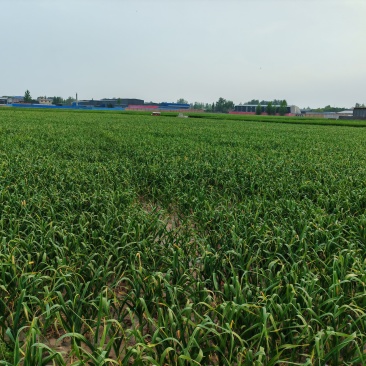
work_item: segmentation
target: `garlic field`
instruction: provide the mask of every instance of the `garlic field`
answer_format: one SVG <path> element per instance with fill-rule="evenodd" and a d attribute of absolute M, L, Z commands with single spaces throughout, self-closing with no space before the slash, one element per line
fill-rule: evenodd
<path fill-rule="evenodd" d="M 0 118 L 0 365 L 292 365 L 365 365 L 366 358 L 366 128 L 302 125 L 233 120 L 187 119 L 101 112 L 12 110 L 1 109 Z"/>

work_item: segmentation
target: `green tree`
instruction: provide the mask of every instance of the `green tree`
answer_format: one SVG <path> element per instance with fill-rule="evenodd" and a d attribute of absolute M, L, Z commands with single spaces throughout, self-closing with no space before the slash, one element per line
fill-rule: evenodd
<path fill-rule="evenodd" d="M 269 102 L 267 106 L 266 111 L 268 115 L 273 115 L 274 113 L 274 108 L 272 102 Z"/>
<path fill-rule="evenodd" d="M 196 102 L 192 105 L 192 107 L 193 109 L 197 109 L 201 110 L 199 109 L 203 109 L 205 108 L 204 103 Z"/>
<path fill-rule="evenodd" d="M 25 91 L 24 98 L 24 102 L 26 103 L 30 103 L 32 102 L 32 98 L 29 90 L 28 89 Z"/>
<path fill-rule="evenodd" d="M 177 104 L 188 104 L 188 101 L 183 98 L 181 98 L 177 100 Z"/>
<path fill-rule="evenodd" d="M 259 100 L 251 99 L 253 100 L 251 100 L 244 104 L 249 105 L 258 105 L 259 104 Z"/>
<path fill-rule="evenodd" d="M 230 101 L 220 97 L 218 101 L 216 102 L 215 109 L 216 112 L 227 113 L 232 109 L 234 108 L 234 104 L 233 101 Z"/>
<path fill-rule="evenodd" d="M 73 97 L 69 96 L 65 101 L 64 99 L 64 104 L 68 106 L 72 105 L 72 104 L 75 100 Z"/>
<path fill-rule="evenodd" d="M 262 113 L 262 108 L 261 104 L 258 103 L 257 107 L 256 108 L 256 112 L 255 110 L 256 115 L 261 115 Z"/>
<path fill-rule="evenodd" d="M 323 112 L 338 112 L 346 110 L 348 108 L 340 107 L 332 107 L 329 105 L 326 106 L 322 108 L 320 108 L 312 109 L 308 107 L 308 109 L 314 112 L 322 113 Z"/>
<path fill-rule="evenodd" d="M 56 96 L 54 96 L 52 102 L 52 104 L 56 105 L 59 104 L 63 104 L 64 101 L 62 97 Z"/>
<path fill-rule="evenodd" d="M 215 111 L 217 112 L 221 112 L 222 114 L 226 101 L 226 99 L 225 99 L 221 97 L 220 97 L 218 101 L 216 102 Z"/>
<path fill-rule="evenodd" d="M 206 103 L 204 107 L 205 112 L 212 112 L 212 105 L 208 103 Z"/>
<path fill-rule="evenodd" d="M 281 101 L 281 103 L 279 109 L 279 113 L 282 117 L 283 116 L 287 113 L 287 104 L 286 100 L 285 100 Z"/>
<path fill-rule="evenodd" d="M 226 108 L 226 112 L 230 112 L 229 111 L 234 109 L 235 105 L 233 101 L 229 101 L 229 99 L 226 103 L 225 110 Z"/>

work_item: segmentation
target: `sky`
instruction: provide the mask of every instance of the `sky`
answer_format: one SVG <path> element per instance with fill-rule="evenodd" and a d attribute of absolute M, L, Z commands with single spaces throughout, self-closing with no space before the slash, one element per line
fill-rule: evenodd
<path fill-rule="evenodd" d="M 212 103 L 222 97 L 238 104 L 254 99 L 265 100 L 286 99 L 289 104 L 313 108 L 327 106 L 352 107 L 357 103 L 366 103 L 366 0 L 58 0 L 0 0 L 0 95 L 23 95 L 28 88 L 33 98 L 40 96 L 74 96 L 78 93 L 79 99 L 119 98 L 137 98 L 157 102 L 176 102 L 180 97 L 192 102 Z"/>

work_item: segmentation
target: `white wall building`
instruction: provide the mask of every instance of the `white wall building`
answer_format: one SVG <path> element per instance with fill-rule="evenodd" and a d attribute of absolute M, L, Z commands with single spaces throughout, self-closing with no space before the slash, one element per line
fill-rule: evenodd
<path fill-rule="evenodd" d="M 38 97 L 37 100 L 39 104 L 50 105 L 52 104 L 53 98 L 42 97 Z"/>

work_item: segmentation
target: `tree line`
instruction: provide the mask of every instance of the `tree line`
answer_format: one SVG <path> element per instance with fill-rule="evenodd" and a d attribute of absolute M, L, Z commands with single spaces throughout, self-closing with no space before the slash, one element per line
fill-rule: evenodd
<path fill-rule="evenodd" d="M 198 102 L 190 103 L 186 100 L 183 98 L 178 99 L 176 103 L 190 104 L 191 109 L 200 110 L 202 110 L 206 112 L 227 113 L 232 110 L 233 110 L 235 105 L 233 101 L 220 97 L 217 101 L 212 103 L 213 104 Z"/>
<path fill-rule="evenodd" d="M 57 105 L 72 105 L 72 101 L 73 102 L 76 100 L 74 98 L 70 96 L 66 99 L 63 98 L 59 96 L 55 96 L 53 97 L 52 98 L 52 104 Z M 28 89 L 25 91 L 24 98 L 24 102 L 27 103 L 38 103 L 38 101 L 37 100 L 32 98 L 30 91 Z M 45 95 L 44 98 L 47 98 Z"/>
<path fill-rule="evenodd" d="M 318 108 L 314 109 L 308 108 L 309 109 L 313 112 L 319 113 L 328 112 L 338 112 L 346 110 L 348 108 L 342 107 L 332 107 L 329 105 L 326 106 L 322 108 Z"/>
<path fill-rule="evenodd" d="M 52 104 L 58 105 L 62 104 L 63 105 L 72 105 L 72 104 L 76 99 L 70 96 L 66 99 L 62 99 L 64 98 L 58 96 L 54 96 L 53 99 Z"/>
<path fill-rule="evenodd" d="M 286 100 L 275 99 L 272 101 L 266 101 L 264 100 L 260 101 L 257 99 L 253 99 L 243 104 L 242 102 L 238 105 L 256 105 L 256 114 L 261 114 L 265 112 L 270 115 L 280 114 L 281 115 L 285 115 L 287 112 L 287 104 Z M 198 102 L 190 103 L 190 108 L 197 110 L 202 110 L 206 112 L 227 113 L 234 110 L 235 105 L 233 101 L 220 97 L 217 101 L 211 104 Z M 183 98 L 181 98 L 176 101 L 179 103 L 189 104 L 188 101 Z M 265 108 L 262 106 L 268 106 Z"/>
<path fill-rule="evenodd" d="M 273 102 L 269 101 L 268 103 L 267 101 L 266 107 L 262 106 L 264 105 L 260 103 L 259 102 L 256 108 L 256 115 L 260 115 L 264 112 L 265 112 L 269 115 L 274 115 L 278 114 L 282 116 L 284 116 L 287 112 L 287 101 L 285 100 L 280 101 L 278 100 L 274 100 Z"/>
<path fill-rule="evenodd" d="M 276 99 L 270 101 L 266 100 L 252 99 L 245 103 L 239 103 L 238 106 L 249 105 L 256 106 L 256 113 L 261 114 L 265 112 L 270 115 L 278 114 L 282 115 L 287 113 L 287 104 L 286 100 Z M 233 110 L 235 105 L 232 101 L 221 98 L 215 103 L 215 102 L 211 104 L 207 103 L 198 102 L 190 103 L 182 98 L 178 100 L 178 103 L 182 103 L 189 104 L 192 109 L 198 110 L 202 110 L 206 112 L 217 112 L 226 113 L 231 110 Z M 325 112 L 338 112 L 350 109 L 345 107 L 333 107 L 328 105 L 322 108 L 315 108 L 308 107 L 303 109 L 311 111 L 320 113 Z M 361 107 L 366 108 L 365 103 L 355 103 L 355 107 L 357 108 Z M 263 106 L 267 106 L 265 111 Z"/>

